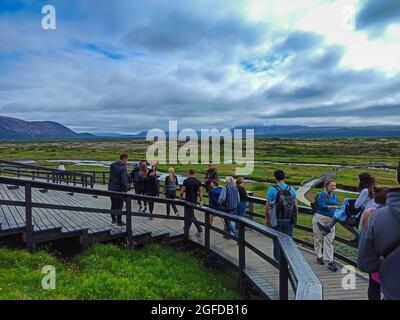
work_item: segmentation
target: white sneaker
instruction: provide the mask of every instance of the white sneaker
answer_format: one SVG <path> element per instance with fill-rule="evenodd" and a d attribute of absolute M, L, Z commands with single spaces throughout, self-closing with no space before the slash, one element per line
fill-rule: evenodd
<path fill-rule="evenodd" d="M 178 211 L 176 212 L 175 213 L 176 216 L 180 216 L 179 212 Z"/>

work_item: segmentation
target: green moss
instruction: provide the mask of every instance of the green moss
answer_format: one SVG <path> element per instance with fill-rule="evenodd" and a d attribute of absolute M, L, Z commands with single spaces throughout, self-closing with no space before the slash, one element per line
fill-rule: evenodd
<path fill-rule="evenodd" d="M 125 250 L 113 245 L 96 245 L 86 252 L 77 256 L 71 261 L 66 263 L 45 252 L 30 254 L 24 251 L 14 251 L 6 249 L 0 249 L 0 299 L 147 299 L 238 299 L 239 295 L 235 290 L 236 279 L 233 273 L 207 269 L 194 257 L 172 249 L 155 245 L 149 246 L 141 250 Z M 41 271 L 44 265 L 53 265 L 56 269 L 56 290 L 44 290 L 41 286 L 41 282 L 44 275 Z"/>

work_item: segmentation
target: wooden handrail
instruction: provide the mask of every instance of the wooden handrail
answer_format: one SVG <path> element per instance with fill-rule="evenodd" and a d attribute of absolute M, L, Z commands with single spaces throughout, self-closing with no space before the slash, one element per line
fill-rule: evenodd
<path fill-rule="evenodd" d="M 299 300 L 308 299 L 322 300 L 322 285 L 302 255 L 294 242 L 289 236 L 259 224 L 249 219 L 237 216 L 181 200 L 163 198 L 100 190 L 54 184 L 44 182 L 0 177 L 0 184 L 15 185 L 25 187 L 25 201 L 12 202 L 16 205 L 24 206 L 27 220 L 26 229 L 27 248 L 33 252 L 35 246 L 33 236 L 32 215 L 32 208 L 40 208 L 45 207 L 49 209 L 54 208 L 60 209 L 60 207 L 73 211 L 79 211 L 105 213 L 116 212 L 112 210 L 66 206 L 32 202 L 32 188 L 62 191 L 92 195 L 125 198 L 129 204 L 132 200 L 143 200 L 180 205 L 184 206 L 185 217 L 168 217 L 164 215 L 154 214 L 153 218 L 160 218 L 180 220 L 184 219 L 185 227 L 185 239 L 190 239 L 187 226 L 191 221 L 187 210 L 194 209 L 203 213 L 206 221 L 202 224 L 206 227 L 206 241 L 204 246 L 206 253 L 211 251 L 209 232 L 214 228 L 207 221 L 210 214 L 219 217 L 238 223 L 239 229 L 239 235 L 237 239 L 239 246 L 239 276 L 241 291 L 245 290 L 246 247 L 252 250 L 246 241 L 245 232 L 246 228 L 253 230 L 264 236 L 277 240 L 281 251 L 281 260 L 279 264 L 280 284 L 279 290 L 281 299 L 287 299 L 289 279 L 290 283 L 294 283 L 293 289 L 295 293 L 295 298 Z M 132 239 L 132 226 L 130 222 L 132 216 L 149 216 L 142 213 L 132 212 L 130 203 L 124 211 L 118 211 L 119 215 L 126 215 L 127 219 L 126 236 L 128 241 Z M 10 204 L 9 200 L 0 199 L 0 205 Z M 265 259 L 262 255 L 258 255 L 268 264 L 273 258 Z M 220 233 L 225 234 L 221 229 Z M 276 268 L 276 264 L 271 264 Z"/>

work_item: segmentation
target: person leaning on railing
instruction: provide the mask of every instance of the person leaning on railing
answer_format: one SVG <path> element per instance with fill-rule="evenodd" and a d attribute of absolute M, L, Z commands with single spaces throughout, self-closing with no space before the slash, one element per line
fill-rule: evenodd
<path fill-rule="evenodd" d="M 127 153 L 122 153 L 120 156 L 120 160 L 113 162 L 110 166 L 109 178 L 108 185 L 108 190 L 118 192 L 126 192 L 130 189 L 128 172 L 127 168 L 128 158 L 129 157 Z M 111 210 L 115 210 L 122 211 L 123 207 L 124 199 L 117 197 L 111 197 Z M 112 224 L 116 224 L 119 226 L 125 225 L 122 220 L 122 215 L 111 214 Z"/>

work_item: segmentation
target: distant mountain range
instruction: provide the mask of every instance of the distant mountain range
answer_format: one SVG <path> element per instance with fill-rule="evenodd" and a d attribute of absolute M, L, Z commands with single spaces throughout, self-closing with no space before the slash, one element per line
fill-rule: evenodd
<path fill-rule="evenodd" d="M 369 137 L 400 137 L 400 126 L 377 126 L 355 127 L 318 127 L 296 126 L 257 126 L 253 128 L 256 136 L 261 137 L 259 136 L 282 138 L 346 138 Z M 241 129 L 247 128 L 243 126 L 237 128 Z"/>
<path fill-rule="evenodd" d="M 94 135 L 87 133 L 77 133 L 62 125 L 56 122 L 48 121 L 31 121 L 31 122 L 9 117 L 0 116 L 0 140 L 34 140 L 57 139 L 87 139 L 94 138 Z"/>
<path fill-rule="evenodd" d="M 137 139 L 146 137 L 146 132 L 129 135 L 125 134 L 101 132 L 93 134 L 87 133 L 77 133 L 59 123 L 50 121 L 26 121 L 9 117 L 0 116 L 0 140 L 6 141 L 9 140 L 50 140 L 83 139 Z M 357 127 L 319 127 L 297 126 L 257 126 L 253 128 L 257 137 L 290 138 L 330 138 L 361 137 L 400 137 L 400 126 L 379 126 Z M 242 126 L 235 129 L 242 129 L 251 128 L 251 126 Z"/>

